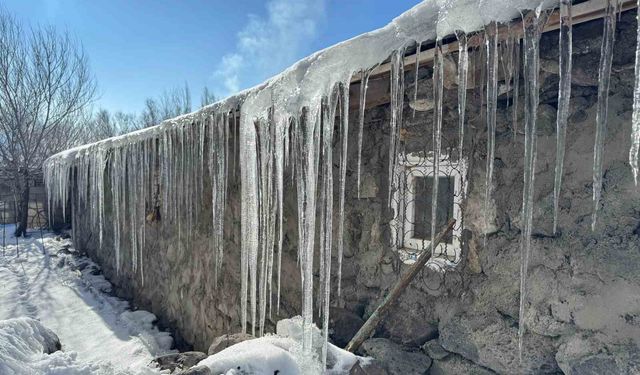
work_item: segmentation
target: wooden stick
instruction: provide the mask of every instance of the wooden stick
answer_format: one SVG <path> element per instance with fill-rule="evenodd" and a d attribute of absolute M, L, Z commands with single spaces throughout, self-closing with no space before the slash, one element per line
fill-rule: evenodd
<path fill-rule="evenodd" d="M 424 250 L 418 259 L 398 281 L 379 307 L 373 313 L 352 339 L 347 345 L 346 350 L 352 352 L 356 351 L 366 339 L 368 339 L 385 316 L 389 309 L 405 290 L 411 282 L 422 269 L 431 257 L 432 251 L 445 237 L 453 228 L 456 222 L 453 218 L 438 234 L 428 248 Z"/>

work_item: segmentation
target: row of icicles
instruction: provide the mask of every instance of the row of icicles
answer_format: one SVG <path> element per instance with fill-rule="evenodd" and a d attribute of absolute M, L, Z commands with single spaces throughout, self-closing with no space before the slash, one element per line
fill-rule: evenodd
<path fill-rule="evenodd" d="M 144 286 L 144 259 L 153 255 L 144 254 L 147 224 L 155 220 L 162 222 L 166 229 L 175 228 L 180 243 L 191 246 L 194 228 L 201 222 L 201 202 L 211 193 L 212 218 L 211 246 L 215 255 L 214 281 L 220 279 L 224 248 L 224 221 L 229 180 L 240 167 L 242 186 L 242 206 L 241 297 L 242 329 L 245 333 L 250 321 L 252 334 L 264 334 L 266 318 L 272 316 L 273 295 L 277 314 L 280 306 L 280 273 L 283 244 L 283 195 L 285 168 L 291 168 L 297 191 L 298 215 L 298 257 L 302 281 L 303 346 L 308 350 L 312 347 L 314 251 L 319 251 L 319 286 L 316 297 L 323 323 L 324 344 L 321 359 L 326 363 L 333 249 L 337 248 L 337 292 L 340 297 L 348 142 L 349 81 L 338 83 L 316 108 L 306 108 L 296 117 L 282 119 L 276 116 L 255 120 L 234 110 L 222 110 L 206 116 L 202 110 L 190 124 L 166 123 L 150 136 L 108 148 L 98 144 L 79 152 L 72 158 L 49 159 L 44 168 L 50 207 L 60 206 L 66 216 L 66 202 L 71 201 L 73 221 L 79 223 L 81 211 L 89 210 L 91 226 L 98 227 L 101 247 L 105 230 L 105 200 L 113 202 L 110 210 L 116 268 L 119 273 L 122 261 L 121 246 L 129 245 L 132 271 L 139 271 Z M 508 36 L 500 41 L 500 30 L 495 22 L 485 27 L 487 145 L 485 211 L 488 206 L 492 186 L 500 53 L 508 92 L 513 89 L 512 99 L 514 136 L 516 127 L 521 64 L 524 84 L 524 180 L 522 214 L 519 352 L 523 350 L 524 320 L 533 213 L 533 196 L 536 154 L 536 110 L 538 106 L 539 40 L 549 13 L 538 9 L 523 19 L 523 44 L 513 28 L 508 28 Z M 620 6 L 619 0 L 607 0 L 600 64 L 593 174 L 593 229 L 596 223 L 601 194 L 608 96 L 616 21 Z M 554 184 L 554 232 L 556 232 L 571 87 L 572 29 L 571 0 L 560 0 L 559 85 L 557 116 L 557 153 Z M 398 161 L 398 144 L 404 109 L 404 50 L 391 54 L 390 91 L 389 204 Z M 464 136 L 470 36 L 458 32 L 458 88 L 459 150 L 461 161 Z M 441 47 L 436 44 L 434 63 L 434 175 L 438 174 L 441 146 L 443 88 L 443 59 Z M 640 47 L 636 53 L 636 68 L 630 162 L 637 185 L 640 141 Z M 359 198 L 365 108 L 368 82 L 374 68 L 361 72 L 357 131 L 357 189 Z M 340 147 L 337 227 L 334 245 L 333 145 L 336 138 Z M 414 101 L 417 97 L 421 43 L 416 52 Z M 433 179 L 432 226 L 436 223 L 437 179 Z M 340 118 L 338 138 L 334 133 L 334 120 Z M 205 192 L 207 175 L 211 192 Z"/>

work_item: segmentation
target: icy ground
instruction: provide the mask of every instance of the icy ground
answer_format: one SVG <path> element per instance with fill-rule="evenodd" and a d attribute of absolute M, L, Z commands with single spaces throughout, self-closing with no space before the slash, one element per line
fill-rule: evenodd
<path fill-rule="evenodd" d="M 30 238 L 18 240 L 18 256 L 12 226 L 6 225 L 6 247 L 2 248 L 2 226 L 0 226 L 0 374 L 149 374 L 158 372 L 147 366 L 154 357 L 168 353 L 172 342 L 171 336 L 153 326 L 154 315 L 145 311 L 130 311 L 127 302 L 107 294 L 112 286 L 100 275 L 94 275 L 97 266 L 87 258 L 74 256 L 70 241 L 46 232 L 42 241 L 39 232 L 30 232 Z M 63 351 L 50 354 L 29 353 L 24 347 L 29 337 L 21 337 L 14 324 L 2 324 L 4 320 L 23 317 L 34 318 L 58 335 Z"/>

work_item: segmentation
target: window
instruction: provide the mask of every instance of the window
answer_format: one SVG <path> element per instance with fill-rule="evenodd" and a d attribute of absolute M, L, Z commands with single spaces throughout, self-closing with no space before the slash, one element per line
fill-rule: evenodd
<path fill-rule="evenodd" d="M 434 178 L 433 171 L 433 158 L 409 155 L 400 158 L 400 165 L 396 175 L 394 199 L 396 214 L 392 224 L 394 242 L 402 260 L 406 263 L 413 263 L 429 245 L 431 240 L 432 202 L 432 194 Z M 457 221 L 454 229 L 436 248 L 428 265 L 444 267 L 453 267 L 460 261 L 462 228 L 461 221 L 462 217 L 461 206 L 465 188 L 463 179 L 466 171 L 466 163 L 462 162 L 453 162 L 448 158 L 443 158 L 440 162 L 440 166 L 437 177 L 438 187 L 438 193 L 436 205 L 436 231 L 438 231 L 453 218 Z"/>

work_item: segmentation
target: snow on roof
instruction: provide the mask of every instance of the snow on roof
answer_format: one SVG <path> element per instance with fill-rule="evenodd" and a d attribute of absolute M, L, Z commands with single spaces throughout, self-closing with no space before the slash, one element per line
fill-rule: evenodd
<path fill-rule="evenodd" d="M 152 127 L 63 151 L 49 158 L 47 162 L 71 162 L 78 153 L 89 152 L 95 148 L 112 148 L 155 137 L 171 127 L 183 125 L 222 111 L 230 111 L 240 107 L 242 116 L 252 119 L 265 117 L 269 108 L 273 108 L 276 119 L 297 116 L 303 108 L 315 109 L 323 96 L 328 96 L 337 83 L 349 84 L 352 74 L 371 68 L 385 60 L 395 51 L 399 51 L 418 42 L 435 41 L 453 33 L 457 30 L 469 33 L 479 30 L 492 21 L 505 22 L 521 16 L 522 11 L 553 6 L 552 0 L 425 0 L 401 15 L 384 27 L 358 36 L 315 53 L 299 61 L 281 73 L 254 87 L 243 91 L 191 113 L 174 118 Z"/>

